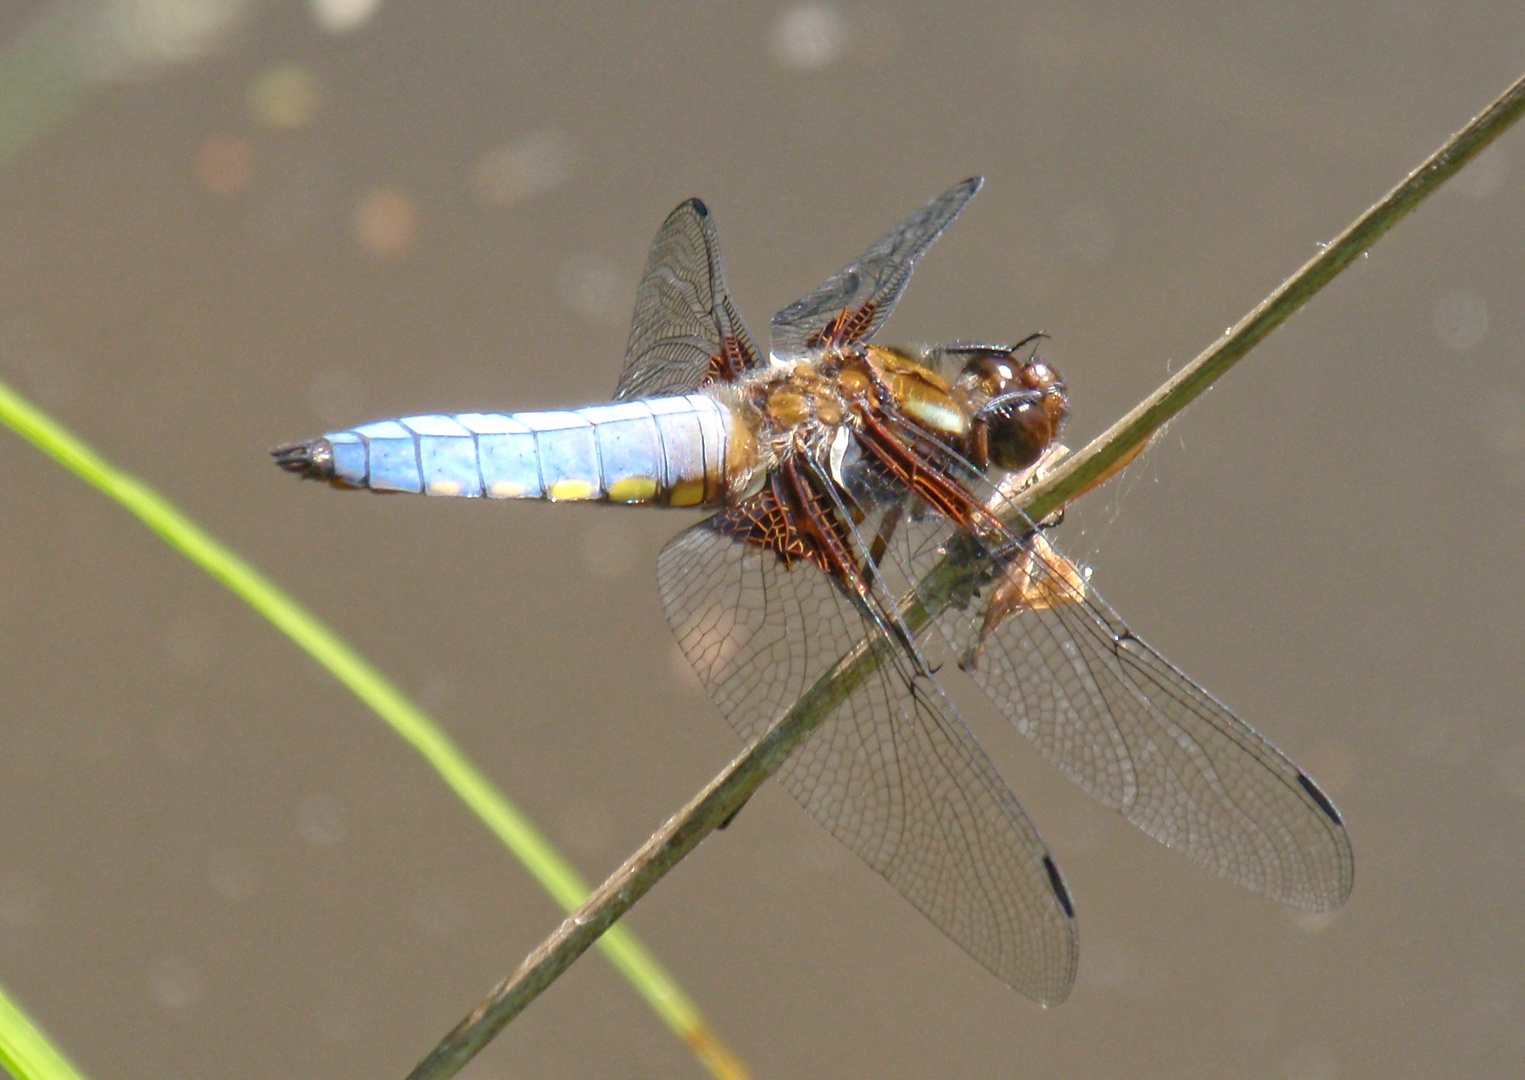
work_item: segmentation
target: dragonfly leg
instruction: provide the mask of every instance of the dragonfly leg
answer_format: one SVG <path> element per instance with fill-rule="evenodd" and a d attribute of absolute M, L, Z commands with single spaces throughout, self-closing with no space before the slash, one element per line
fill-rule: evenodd
<path fill-rule="evenodd" d="M 1088 573 L 1055 551 L 1040 532 L 1035 532 L 1018 555 L 1009 564 L 990 595 L 979 636 L 959 660 L 960 668 L 969 672 L 976 668 L 987 640 L 1007 618 L 1026 610 L 1038 611 L 1082 602 L 1087 594 Z"/>
<path fill-rule="evenodd" d="M 903 501 L 890 507 L 883 515 L 876 535 L 870 547 L 869 556 L 869 565 L 862 569 L 866 576 L 870 569 L 879 567 L 907 506 Z"/>

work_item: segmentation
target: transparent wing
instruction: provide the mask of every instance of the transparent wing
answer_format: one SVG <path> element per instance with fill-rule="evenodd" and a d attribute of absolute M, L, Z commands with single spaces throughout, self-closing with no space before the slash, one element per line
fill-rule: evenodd
<path fill-rule="evenodd" d="M 1073 910 L 1049 853 L 1013 796 L 933 680 L 898 649 L 890 661 L 863 680 L 780 770 L 779 780 L 823 826 L 868 863 L 962 948 L 1005 982 L 1045 1005 L 1062 1001 L 1073 983 L 1077 956 Z M 745 739 L 758 736 L 858 643 L 883 633 L 830 577 L 808 561 L 785 565 L 772 551 L 734 539 L 710 520 L 691 528 L 668 545 L 659 560 L 659 583 L 665 611 L 684 652 L 729 722 Z"/>
<path fill-rule="evenodd" d="M 823 340 L 836 336 L 838 345 L 868 340 L 891 313 L 919 258 L 957 216 L 982 185 L 982 178 L 974 177 L 954 186 L 877 240 L 868 250 L 809 294 L 777 313 L 771 323 L 771 351 L 785 361 L 805 356 Z"/>
<path fill-rule="evenodd" d="M 706 378 L 733 378 L 760 363 L 756 348 L 744 322 L 731 303 L 725 285 L 716 229 L 707 207 L 698 199 L 690 199 L 672 211 L 656 234 L 638 290 L 624 368 L 614 395 L 615 400 L 685 393 L 698 387 Z"/>
<path fill-rule="evenodd" d="M 1042 534 L 1033 529 L 1012 551 L 984 553 L 985 568 L 978 594 L 942 613 L 936 621 L 965 668 L 994 703 L 1070 779 L 1162 843 L 1243 886 L 1285 903 L 1316 910 L 1337 908 L 1349 895 L 1353 881 L 1353 856 L 1348 836 L 1333 802 L 1291 760 L 1132 632 L 1076 566 L 1054 551 Z M 923 573 L 949 548 L 966 556 L 978 542 L 945 529 L 917 540 L 917 568 Z"/>

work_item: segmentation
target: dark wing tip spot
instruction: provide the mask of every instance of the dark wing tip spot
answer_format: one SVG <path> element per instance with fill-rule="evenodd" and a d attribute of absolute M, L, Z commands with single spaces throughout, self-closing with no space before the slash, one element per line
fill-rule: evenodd
<path fill-rule="evenodd" d="M 698 215 L 702 217 L 709 217 L 709 212 L 705 203 L 700 199 L 697 197 L 690 199 L 690 204 Z"/>
<path fill-rule="evenodd" d="M 332 447 L 328 440 L 322 438 L 302 443 L 288 444 L 274 448 L 270 452 L 279 468 L 307 479 L 330 480 L 334 475 L 334 467 Z"/>
<path fill-rule="evenodd" d="M 1068 917 L 1072 919 L 1076 916 L 1072 899 L 1059 871 L 1051 856 L 1045 855 L 1043 859 L 1044 867 L 1048 875 L 1052 889 Z"/>
<path fill-rule="evenodd" d="M 1343 825 L 1342 818 L 1330 799 L 1307 775 L 1300 772 L 1297 778 L 1299 784 L 1331 821 L 1337 825 Z"/>

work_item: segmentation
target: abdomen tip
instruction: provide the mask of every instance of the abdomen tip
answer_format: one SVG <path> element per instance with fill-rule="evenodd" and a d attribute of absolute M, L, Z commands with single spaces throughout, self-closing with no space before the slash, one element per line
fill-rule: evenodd
<path fill-rule="evenodd" d="M 334 477 L 334 466 L 332 446 L 328 440 L 320 438 L 306 442 L 278 446 L 270 451 L 278 466 L 284 470 L 308 479 L 328 480 Z"/>

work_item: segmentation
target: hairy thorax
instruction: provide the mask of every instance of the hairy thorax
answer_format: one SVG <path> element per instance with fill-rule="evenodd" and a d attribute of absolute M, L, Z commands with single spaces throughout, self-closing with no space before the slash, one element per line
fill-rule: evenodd
<path fill-rule="evenodd" d="M 775 363 L 734 383 L 707 387 L 735 416 L 727 459 L 728 501 L 734 504 L 756 493 L 774 468 L 791 457 L 805 455 L 836 473 L 865 422 L 894 415 L 908 419 L 938 438 L 958 444 L 969 432 L 969 410 L 939 373 L 915 359 L 909 351 L 872 346 L 828 350 L 815 357 L 790 364 Z"/>

